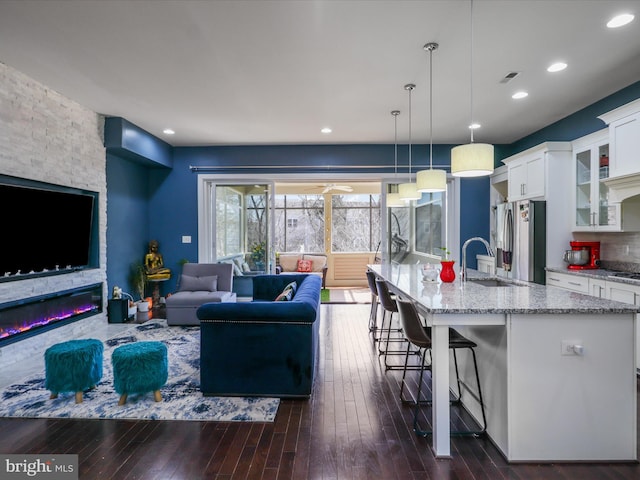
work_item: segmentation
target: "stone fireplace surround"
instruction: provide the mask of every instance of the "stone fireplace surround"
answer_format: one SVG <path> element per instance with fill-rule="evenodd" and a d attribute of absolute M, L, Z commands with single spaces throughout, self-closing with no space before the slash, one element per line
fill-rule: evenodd
<path fill-rule="evenodd" d="M 0 147 L 3 153 L 0 174 L 95 192 L 99 193 L 99 249 L 98 268 L 44 277 L 2 282 L 0 286 L 0 304 L 25 301 L 29 299 L 99 283 L 103 285 L 102 297 L 106 299 L 106 234 L 107 224 L 106 151 L 102 137 L 104 120 L 102 116 L 5 64 L 0 63 L 0 103 L 3 107 L 1 123 Z M 106 305 L 102 304 L 102 312 L 5 346 L 0 347 L 0 364 L 3 371 L 20 369 L 22 360 L 39 360 L 44 365 L 42 353 L 48 346 L 66 340 L 94 335 L 107 327 Z"/>

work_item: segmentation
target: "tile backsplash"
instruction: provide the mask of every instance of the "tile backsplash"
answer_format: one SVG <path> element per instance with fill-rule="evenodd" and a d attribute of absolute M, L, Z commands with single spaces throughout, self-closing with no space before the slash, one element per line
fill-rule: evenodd
<path fill-rule="evenodd" d="M 601 244 L 601 250 L 600 255 L 604 268 L 616 269 L 628 271 L 640 272 L 640 232 L 619 232 L 591 233 L 573 232 L 573 239 L 577 241 L 599 241 Z"/>

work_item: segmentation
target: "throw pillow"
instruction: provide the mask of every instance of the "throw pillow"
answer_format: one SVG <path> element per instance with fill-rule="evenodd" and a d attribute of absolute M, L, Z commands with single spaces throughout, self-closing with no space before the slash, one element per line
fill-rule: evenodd
<path fill-rule="evenodd" d="M 234 275 L 239 276 L 243 276 L 243 273 L 240 267 L 234 262 L 232 262 Z"/>
<path fill-rule="evenodd" d="M 217 291 L 217 282 L 218 276 L 212 276 L 196 277 L 182 274 L 180 280 L 179 291 Z"/>
<path fill-rule="evenodd" d="M 242 265 L 242 271 L 246 273 L 246 272 L 250 272 L 250 268 L 247 262 L 243 262 Z"/>
<path fill-rule="evenodd" d="M 294 281 L 290 283 L 285 287 L 285 290 L 289 288 L 292 289 L 293 294 L 294 296 L 297 290 L 297 283 Z"/>
<path fill-rule="evenodd" d="M 293 289 L 290 284 L 285 287 L 285 288 L 275 299 L 275 301 L 291 301 L 293 297 L 294 293 Z"/>
<path fill-rule="evenodd" d="M 307 260 L 301 259 L 303 260 L 298 260 L 297 265 L 297 272 L 307 273 L 312 271 L 312 262 L 311 260 Z"/>

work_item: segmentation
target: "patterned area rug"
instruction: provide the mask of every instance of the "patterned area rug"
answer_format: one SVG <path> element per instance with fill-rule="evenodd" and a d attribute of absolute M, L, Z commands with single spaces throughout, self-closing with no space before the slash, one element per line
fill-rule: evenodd
<path fill-rule="evenodd" d="M 200 379 L 199 365 L 200 355 L 200 327 L 168 327 L 165 320 L 153 320 L 137 326 L 105 342 L 103 358 L 103 376 L 96 388 L 85 392 L 83 403 L 75 404 L 74 393 L 62 393 L 55 399 L 49 399 L 50 392 L 44 388 L 44 373 L 30 377 L 22 382 L 9 386 L 0 392 L 0 417 L 56 418 L 179 420 L 257 422 L 273 422 L 279 406 L 279 398 L 206 397 L 199 391 Z M 169 379 L 161 390 L 162 402 L 154 402 L 153 393 L 129 396 L 124 406 L 118 406 L 119 395 L 114 391 L 111 361 L 111 355 L 116 346 L 137 341 L 162 341 L 168 348 Z"/>

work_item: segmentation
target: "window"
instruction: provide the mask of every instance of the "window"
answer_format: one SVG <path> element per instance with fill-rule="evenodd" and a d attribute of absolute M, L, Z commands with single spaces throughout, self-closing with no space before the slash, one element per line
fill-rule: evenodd
<path fill-rule="evenodd" d="M 233 184 L 223 185 L 210 183 L 211 187 L 207 191 L 212 193 L 207 202 L 212 221 L 216 228 L 208 231 L 208 225 L 202 230 L 211 232 L 209 236 L 205 237 L 199 255 L 200 261 L 206 262 L 215 261 L 233 256 L 247 262 L 250 268 L 264 270 L 265 265 L 269 258 L 269 225 L 270 219 L 268 185 L 242 184 Z M 215 237 L 215 243 L 208 240 Z"/>
<path fill-rule="evenodd" d="M 444 210 L 445 200 L 445 194 L 441 192 L 436 193 L 423 193 L 421 199 L 417 201 L 415 211 L 415 251 L 438 256 L 442 254 L 440 247 L 447 246 L 446 235 Z"/>
<path fill-rule="evenodd" d="M 233 188 L 222 186 L 217 186 L 215 195 L 216 199 L 215 205 L 216 211 L 216 227 L 215 231 L 216 239 L 216 255 L 218 258 L 243 252 L 242 211 L 242 194 Z"/>
<path fill-rule="evenodd" d="M 268 217 L 267 198 L 266 193 L 248 193 L 245 195 L 246 209 L 246 246 L 247 251 L 251 252 L 251 258 L 257 270 L 264 270 L 264 263 L 267 259 L 267 233 Z M 259 189 L 265 187 L 255 186 Z"/>
<path fill-rule="evenodd" d="M 332 195 L 332 252 L 372 252 L 377 250 L 380 240 L 380 195 L 348 194 L 350 195 Z"/>
<path fill-rule="evenodd" d="M 324 252 L 324 199 L 322 195 L 275 195 L 275 224 L 274 247 L 277 252 L 296 252 L 300 251 L 311 252 Z"/>
<path fill-rule="evenodd" d="M 388 209 L 388 237 L 389 257 L 393 262 L 401 263 L 408 254 L 410 249 L 409 244 L 411 228 L 411 223 L 410 208 L 406 207 L 394 207 Z"/>

